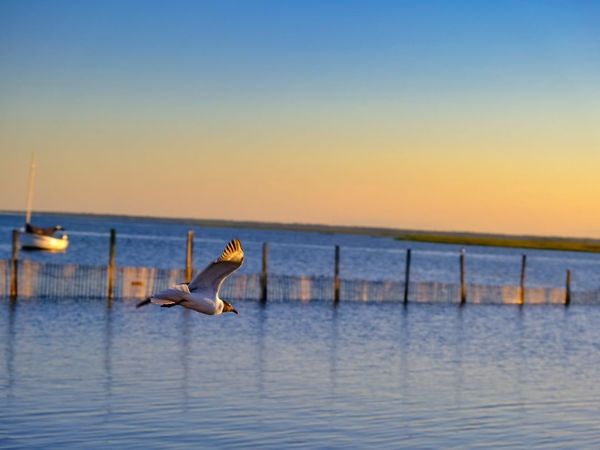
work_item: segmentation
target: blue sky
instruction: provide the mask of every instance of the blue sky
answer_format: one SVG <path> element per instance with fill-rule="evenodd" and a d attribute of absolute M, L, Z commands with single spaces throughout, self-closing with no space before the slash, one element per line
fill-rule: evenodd
<path fill-rule="evenodd" d="M 251 87 L 263 92 L 293 89 L 323 94 L 332 89 L 343 92 L 348 88 L 371 91 L 382 96 L 386 91 L 403 92 L 429 84 L 435 89 L 484 87 L 491 83 L 500 88 L 512 88 L 535 80 L 544 70 L 543 84 L 568 83 L 571 76 L 592 84 L 598 72 L 599 35 L 597 28 L 600 6 L 595 2 L 438 2 L 410 2 L 308 1 L 298 2 L 258 1 L 178 2 L 142 1 L 75 2 L 55 1 L 5 1 L 0 5 L 1 53 L 4 62 L 3 81 L 18 84 L 17 77 L 60 88 L 62 83 L 73 82 L 81 87 L 111 88 L 102 82 L 160 88 L 169 83 L 175 93 L 191 89 L 209 93 L 231 87 L 230 95 L 250 95 L 245 89 Z"/>
<path fill-rule="evenodd" d="M 600 217 L 589 204 L 598 192 L 593 176 L 598 160 L 600 106 L 600 3 L 576 1 L 395 1 L 217 1 L 213 2 L 119 1 L 4 1 L 0 5 L 0 140 L 4 162 L 1 208 L 20 208 L 18 196 L 32 150 L 39 154 L 41 185 L 54 185 L 54 194 L 43 190 L 37 198 L 39 209 L 231 218 L 538 233 L 600 235 Z M 176 190 L 177 175 L 162 169 L 183 162 L 201 174 L 199 188 L 218 184 L 221 171 L 236 165 L 231 176 L 245 188 L 222 193 L 223 197 L 191 213 L 183 206 L 191 200 Z M 85 192 L 86 203 L 79 202 L 64 181 L 66 173 L 80 184 L 77 192 Z M 218 205 L 242 199 L 247 209 L 233 212 Z M 556 197 L 575 198 L 576 208 L 556 207 Z M 385 206 L 398 197 L 404 198 L 402 210 L 391 212 Z M 114 192 L 94 187 L 106 178 L 115 180 Z M 150 179 L 160 178 L 161 187 L 136 188 Z M 338 202 L 346 213 L 333 213 L 327 205 Z M 577 215 L 577 225 L 567 224 L 564 217 Z M 519 219 L 522 209 L 532 212 L 528 219 Z M 568 176 L 563 180 L 559 171 L 568 167 Z M 168 200 L 181 197 L 179 207 Z"/>

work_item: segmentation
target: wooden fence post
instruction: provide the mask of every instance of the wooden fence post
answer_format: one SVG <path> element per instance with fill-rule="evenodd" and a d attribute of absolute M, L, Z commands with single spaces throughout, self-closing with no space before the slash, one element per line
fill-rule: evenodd
<path fill-rule="evenodd" d="M 569 306 L 571 301 L 571 271 L 567 269 L 566 274 L 566 281 L 565 302 L 565 306 Z"/>
<path fill-rule="evenodd" d="M 336 244 L 335 249 L 335 255 L 334 278 L 334 303 L 338 303 L 340 299 L 340 279 L 339 275 L 340 269 L 340 246 Z"/>
<path fill-rule="evenodd" d="M 260 276 L 260 285 L 261 291 L 260 296 L 260 300 L 262 303 L 266 303 L 268 294 L 267 288 L 268 286 L 268 245 L 265 241 L 262 246 L 262 268 Z"/>
<path fill-rule="evenodd" d="M 185 282 L 190 283 L 192 279 L 193 271 L 193 248 L 194 232 L 190 229 L 187 234 L 186 256 L 185 269 Z"/>
<path fill-rule="evenodd" d="M 466 289 L 465 278 L 465 249 L 463 248 L 460 253 L 460 259 L 459 257 L 460 263 L 460 304 L 461 306 L 465 304 L 467 295 Z"/>
<path fill-rule="evenodd" d="M 109 300 L 112 300 L 113 296 L 114 284 L 114 279 L 116 268 L 115 248 L 116 246 L 116 233 L 115 229 L 111 229 L 110 232 L 109 257 L 108 268 L 108 284 L 107 288 L 108 290 L 107 295 Z"/>
<path fill-rule="evenodd" d="M 12 232 L 12 246 L 11 265 L 10 288 L 10 299 L 16 299 L 18 295 L 18 270 L 19 248 L 19 231 L 15 229 Z"/>
<path fill-rule="evenodd" d="M 521 270 L 520 279 L 520 298 L 519 300 L 521 305 L 523 305 L 525 300 L 525 289 L 526 271 L 527 255 L 523 253 L 522 258 Z"/>
<path fill-rule="evenodd" d="M 409 247 L 406 252 L 405 273 L 405 277 L 404 298 L 404 304 L 408 303 L 409 290 L 410 276 L 411 254 L 411 250 Z"/>

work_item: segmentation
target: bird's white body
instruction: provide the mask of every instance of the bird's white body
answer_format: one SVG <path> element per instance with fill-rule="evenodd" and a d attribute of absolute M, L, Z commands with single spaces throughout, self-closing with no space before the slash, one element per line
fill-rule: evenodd
<path fill-rule="evenodd" d="M 227 312 L 237 312 L 229 303 L 219 298 L 219 292 L 221 285 L 225 279 L 242 265 L 244 256 L 243 250 L 239 240 L 233 240 L 228 243 L 220 257 L 210 264 L 189 283 L 178 284 L 156 294 L 137 305 L 139 307 L 149 303 L 157 304 L 163 307 L 181 306 L 208 315 L 217 315 Z"/>
<path fill-rule="evenodd" d="M 160 292 L 150 299 L 151 303 L 163 306 L 170 306 L 177 302 L 181 306 L 208 315 L 217 315 L 223 312 L 224 302 L 219 298 L 210 299 L 210 293 L 202 292 L 190 292 L 188 284 L 179 284 Z"/>

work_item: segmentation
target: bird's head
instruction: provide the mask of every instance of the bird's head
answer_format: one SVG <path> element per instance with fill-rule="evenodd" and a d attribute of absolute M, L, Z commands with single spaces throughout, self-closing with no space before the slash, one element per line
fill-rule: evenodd
<path fill-rule="evenodd" d="M 234 313 L 237 315 L 239 315 L 238 311 L 234 308 L 232 304 L 226 301 L 222 300 L 223 302 L 224 307 L 223 308 L 223 313 L 230 312 Z"/>

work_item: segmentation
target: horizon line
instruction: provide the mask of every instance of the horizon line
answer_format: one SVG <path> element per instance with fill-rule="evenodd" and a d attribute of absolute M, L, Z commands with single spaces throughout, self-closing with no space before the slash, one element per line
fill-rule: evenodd
<path fill-rule="evenodd" d="M 529 238 L 544 240 L 585 241 L 600 242 L 600 238 L 567 236 L 485 232 L 460 230 L 418 229 L 385 227 L 358 225 L 326 224 L 299 222 L 286 222 L 251 220 L 242 220 L 215 218 L 200 218 L 144 215 L 136 214 L 132 215 L 115 213 L 44 211 L 36 211 L 35 215 L 50 215 L 55 214 L 71 216 L 90 216 L 124 218 L 161 220 L 162 221 L 189 222 L 211 227 L 226 226 L 234 225 L 243 228 L 270 229 L 283 229 L 299 231 L 322 232 L 345 234 L 373 234 L 385 237 L 398 237 L 403 234 L 419 234 L 423 236 L 434 235 L 484 237 L 496 237 Z M 0 214 L 25 214 L 25 210 L 16 210 L 0 209 Z"/>

